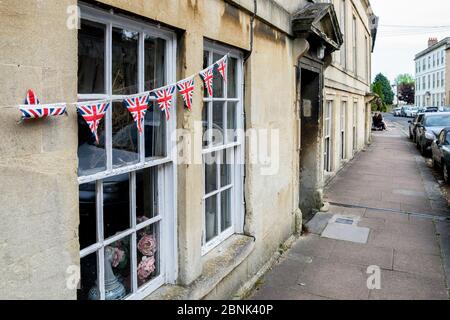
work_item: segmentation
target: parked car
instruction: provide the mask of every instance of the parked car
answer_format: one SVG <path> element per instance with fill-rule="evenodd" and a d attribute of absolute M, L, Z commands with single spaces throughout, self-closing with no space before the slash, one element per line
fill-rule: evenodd
<path fill-rule="evenodd" d="M 431 145 L 437 137 L 443 128 L 450 127 L 450 112 L 448 113 L 425 113 L 421 121 L 417 124 L 416 131 L 416 144 L 422 155 L 427 155 L 431 149 Z"/>
<path fill-rule="evenodd" d="M 431 151 L 432 149 L 432 156 L 433 166 L 436 168 L 441 169 L 443 174 L 444 180 L 448 185 L 450 181 L 449 177 L 450 163 L 450 128 L 444 128 L 440 133 L 438 137 L 432 144 Z"/>
<path fill-rule="evenodd" d="M 408 106 L 403 106 L 405 107 L 401 107 L 401 110 L 400 115 L 403 117 L 407 117 L 408 112 L 410 112 L 410 107 Z"/>
<path fill-rule="evenodd" d="M 439 111 L 438 107 L 426 107 L 424 111 L 426 113 L 434 112 L 438 112 Z"/>
<path fill-rule="evenodd" d="M 395 107 L 397 108 L 394 108 L 392 112 L 395 117 L 396 117 L 400 116 L 401 110 L 401 108 L 399 107 Z"/>
<path fill-rule="evenodd" d="M 409 138 L 415 142 L 416 140 L 416 134 L 417 126 L 421 121 L 424 116 L 424 113 L 420 113 L 412 120 L 408 121 L 409 125 Z"/>
<path fill-rule="evenodd" d="M 411 110 L 411 117 L 414 118 L 418 115 L 419 111 L 420 110 L 416 107 L 413 107 Z"/>

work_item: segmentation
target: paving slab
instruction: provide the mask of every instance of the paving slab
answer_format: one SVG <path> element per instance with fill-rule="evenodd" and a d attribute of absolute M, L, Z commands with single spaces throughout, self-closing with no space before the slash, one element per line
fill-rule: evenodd
<path fill-rule="evenodd" d="M 394 251 L 394 262 L 393 266 L 395 271 L 402 271 L 410 273 L 419 275 L 425 278 L 429 278 L 441 280 L 443 281 L 445 279 L 442 265 L 442 261 L 440 255 L 435 255 L 420 253 L 409 253 L 398 251 Z"/>

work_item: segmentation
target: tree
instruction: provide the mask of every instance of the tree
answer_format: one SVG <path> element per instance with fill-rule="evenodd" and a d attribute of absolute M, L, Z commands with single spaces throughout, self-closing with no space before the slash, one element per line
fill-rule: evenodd
<path fill-rule="evenodd" d="M 394 94 L 392 90 L 391 85 L 387 77 L 380 73 L 375 77 L 375 79 L 373 85 L 378 84 L 380 84 L 381 88 L 381 91 L 383 95 L 383 102 L 388 105 L 392 105 L 393 104 Z"/>
<path fill-rule="evenodd" d="M 372 103 L 372 110 L 375 111 L 386 112 L 387 110 L 386 105 L 384 102 L 384 96 L 381 83 L 375 81 L 372 85 L 372 91 L 376 96 Z"/>
<path fill-rule="evenodd" d="M 402 85 L 407 85 L 414 84 L 415 82 L 413 77 L 409 74 L 402 74 L 398 75 L 394 82 L 399 86 Z"/>
<path fill-rule="evenodd" d="M 415 100 L 415 82 L 413 77 L 409 74 L 399 74 L 395 80 L 396 85 L 397 83 L 398 89 L 398 100 L 406 102 L 408 104 L 414 104 Z"/>

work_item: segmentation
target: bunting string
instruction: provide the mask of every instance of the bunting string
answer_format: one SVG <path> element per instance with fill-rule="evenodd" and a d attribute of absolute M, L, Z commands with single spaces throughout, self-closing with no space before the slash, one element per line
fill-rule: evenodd
<path fill-rule="evenodd" d="M 97 130 L 101 121 L 110 107 L 112 101 L 121 101 L 124 107 L 129 111 L 137 125 L 138 133 L 142 134 L 143 130 L 142 125 L 151 101 L 155 101 L 159 109 L 166 114 L 166 121 L 170 120 L 171 109 L 175 100 L 177 92 L 181 95 L 186 108 L 191 112 L 193 105 L 193 97 L 196 84 L 195 77 L 200 76 L 204 83 L 206 89 L 209 96 L 213 97 L 214 70 L 216 69 L 224 81 L 227 82 L 227 75 L 228 59 L 230 52 L 223 57 L 205 69 L 197 73 L 179 81 L 153 90 L 125 96 L 120 99 L 104 99 L 100 100 L 68 103 L 66 102 L 60 103 L 42 104 L 32 89 L 28 90 L 24 104 L 13 107 L 4 107 L 7 108 L 18 108 L 21 114 L 21 121 L 33 119 L 65 115 L 69 106 L 75 106 L 77 111 L 85 120 L 98 144 L 98 139 Z"/>

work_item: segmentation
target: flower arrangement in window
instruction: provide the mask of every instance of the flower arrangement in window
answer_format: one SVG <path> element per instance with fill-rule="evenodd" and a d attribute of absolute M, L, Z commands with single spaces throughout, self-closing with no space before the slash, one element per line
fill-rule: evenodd
<path fill-rule="evenodd" d="M 156 260 L 157 242 L 156 238 L 154 234 L 150 234 L 146 232 L 143 232 L 137 235 L 140 237 L 137 245 L 138 251 L 138 262 L 137 271 L 138 281 L 140 286 L 147 282 L 152 275 L 156 270 Z"/>

